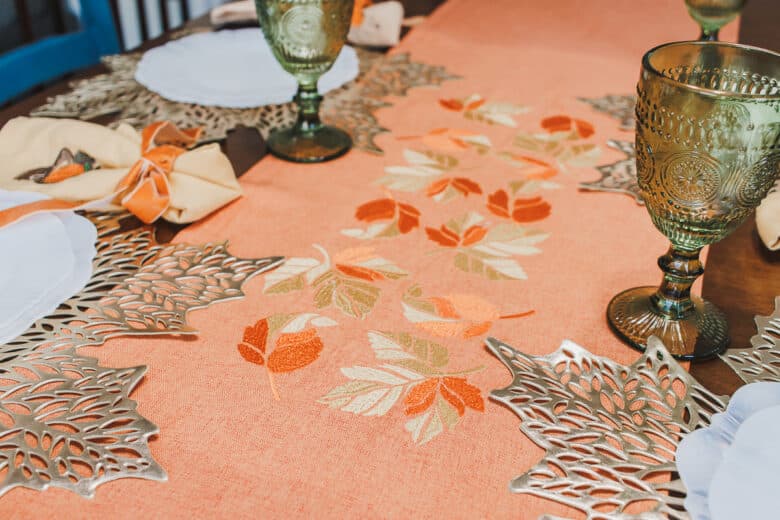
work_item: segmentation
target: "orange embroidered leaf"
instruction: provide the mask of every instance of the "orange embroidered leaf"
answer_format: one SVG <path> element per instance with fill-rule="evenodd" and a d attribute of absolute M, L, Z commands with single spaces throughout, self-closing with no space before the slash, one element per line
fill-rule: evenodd
<path fill-rule="evenodd" d="M 426 191 L 426 195 L 431 197 L 443 192 L 450 184 L 451 179 L 447 178 L 436 181 L 427 187 Z"/>
<path fill-rule="evenodd" d="M 454 305 L 449 299 L 438 297 L 431 297 L 430 300 L 433 304 L 436 311 L 438 315 L 444 318 L 451 318 L 458 319 L 461 317 L 456 310 Z"/>
<path fill-rule="evenodd" d="M 355 214 L 356 218 L 365 222 L 386 221 L 374 223 L 366 228 L 343 229 L 341 234 L 361 239 L 386 238 L 408 233 L 419 226 L 420 212 L 414 207 L 408 204 L 399 202 L 391 198 L 374 200 L 359 206 Z"/>
<path fill-rule="evenodd" d="M 404 402 L 406 406 L 405 411 L 405 415 L 414 415 L 422 412 L 429 408 L 433 403 L 436 395 L 436 390 L 439 383 L 437 379 L 432 378 L 424 381 L 414 386 L 405 397 Z"/>
<path fill-rule="evenodd" d="M 382 280 L 386 277 L 380 272 L 374 270 L 359 266 L 339 264 L 335 264 L 335 268 L 342 273 L 348 276 L 369 281 Z"/>
<path fill-rule="evenodd" d="M 510 217 L 508 203 L 509 205 L 509 198 L 507 192 L 504 190 L 499 190 L 488 196 L 488 202 L 487 206 L 488 210 L 497 215 L 503 217 L 508 218 Z"/>
<path fill-rule="evenodd" d="M 541 122 L 541 127 L 549 133 L 568 131 L 572 129 L 572 119 L 568 116 L 560 115 L 545 118 Z"/>
<path fill-rule="evenodd" d="M 445 247 L 457 247 L 459 239 L 458 235 L 449 230 L 446 226 L 442 225 L 439 230 L 430 227 L 426 227 L 426 233 L 429 239 Z"/>
<path fill-rule="evenodd" d="M 549 216 L 551 211 L 551 207 L 549 203 L 544 200 L 539 196 L 528 198 L 519 198 L 515 200 L 512 215 L 512 219 L 519 223 L 531 222 L 541 220 Z"/>
<path fill-rule="evenodd" d="M 530 179 L 541 180 L 548 179 L 557 175 L 558 173 L 557 169 L 552 165 L 545 161 L 537 159 L 533 157 L 522 155 L 517 156 L 517 158 L 530 165 L 525 174 L 525 178 Z"/>
<path fill-rule="evenodd" d="M 461 111 L 463 108 L 463 104 L 460 100 L 454 99 L 440 99 L 439 104 L 443 107 L 449 110 L 457 111 Z"/>
<path fill-rule="evenodd" d="M 370 201 L 360 206 L 356 209 L 355 217 L 359 220 L 369 222 L 386 219 L 390 219 L 395 216 L 396 206 L 395 200 L 387 198 Z"/>
<path fill-rule="evenodd" d="M 452 179 L 452 187 L 459 191 L 465 196 L 471 193 L 476 194 L 482 194 L 482 190 L 479 184 L 466 178 L 460 177 Z"/>
<path fill-rule="evenodd" d="M 465 110 L 475 110 L 480 107 L 486 103 L 486 99 L 477 99 L 477 100 L 470 102 L 465 106 Z"/>
<path fill-rule="evenodd" d="M 578 135 L 582 138 L 586 138 L 594 134 L 595 132 L 593 125 L 585 121 L 579 119 L 575 119 L 574 122 L 576 131 Z"/>
<path fill-rule="evenodd" d="M 398 228 L 401 233 L 404 234 L 408 233 L 419 226 L 419 220 L 420 214 L 419 210 L 408 204 L 402 203 L 398 203 Z"/>
<path fill-rule="evenodd" d="M 280 334 L 277 339 L 275 348 L 268 357 L 267 369 L 275 373 L 290 372 L 311 364 L 317 359 L 324 346 L 315 329 L 309 328 L 300 332 Z"/>
<path fill-rule="evenodd" d="M 243 335 L 242 342 L 238 346 L 239 352 L 244 359 L 254 364 L 263 365 L 265 361 L 264 358 L 269 328 L 267 319 L 261 319 L 254 326 L 246 327 Z"/>
<path fill-rule="evenodd" d="M 441 385 L 439 390 L 443 398 L 451 405 L 455 408 L 459 416 L 463 416 L 465 412 L 465 405 L 461 399 L 453 392 L 446 387 L 447 386 Z"/>
<path fill-rule="evenodd" d="M 484 226 L 474 225 L 469 228 L 464 232 L 463 237 L 462 244 L 465 246 L 470 246 L 477 243 L 484 238 L 488 231 Z"/>
<path fill-rule="evenodd" d="M 444 337 L 461 337 L 465 339 L 486 333 L 495 321 L 502 318 L 497 307 L 489 302 L 475 295 L 469 294 L 456 294 L 443 297 L 420 298 L 420 294 L 414 295 L 408 292 L 404 296 L 402 304 L 404 315 L 407 319 L 421 329 L 433 335 Z"/>
<path fill-rule="evenodd" d="M 463 331 L 462 336 L 465 338 L 469 338 L 483 335 L 489 331 L 492 326 L 492 322 L 482 322 L 466 327 Z"/>
<path fill-rule="evenodd" d="M 465 378 L 457 377 L 445 377 L 442 379 L 441 394 L 458 412 L 462 416 L 465 411 L 465 406 L 478 411 L 484 411 L 484 401 L 481 395 L 479 388 L 468 383 Z"/>
<path fill-rule="evenodd" d="M 263 365 L 265 361 L 262 353 L 261 353 L 250 346 L 241 342 L 238 346 L 238 350 L 241 355 L 245 360 L 258 365 Z"/>

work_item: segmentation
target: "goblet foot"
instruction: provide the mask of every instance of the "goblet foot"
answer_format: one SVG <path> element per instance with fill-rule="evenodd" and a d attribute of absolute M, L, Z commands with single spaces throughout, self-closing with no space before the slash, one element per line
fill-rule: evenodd
<path fill-rule="evenodd" d="M 322 162 L 334 159 L 346 153 L 352 147 L 352 140 L 347 133 L 337 128 L 323 125 L 313 130 L 303 131 L 297 126 L 272 132 L 267 141 L 268 148 L 272 154 L 282 159 L 295 162 L 307 163 Z"/>
<path fill-rule="evenodd" d="M 693 307 L 683 318 L 675 319 L 660 312 L 654 303 L 653 297 L 658 291 L 657 287 L 648 286 L 629 289 L 615 296 L 608 306 L 607 313 L 609 324 L 619 337 L 638 350 L 645 351 L 649 336 L 657 336 L 675 358 L 686 360 L 699 360 L 713 357 L 725 350 L 729 343 L 728 326 L 724 314 L 713 304 L 699 297 L 691 296 Z"/>

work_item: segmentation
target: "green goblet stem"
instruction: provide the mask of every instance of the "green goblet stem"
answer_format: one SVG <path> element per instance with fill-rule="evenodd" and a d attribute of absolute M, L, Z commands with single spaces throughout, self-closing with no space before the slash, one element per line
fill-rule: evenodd
<path fill-rule="evenodd" d="M 699 259 L 701 248 L 692 250 L 684 250 L 671 246 L 665 255 L 659 257 L 658 264 L 664 274 L 662 282 L 656 293 L 651 298 L 651 302 L 659 312 L 675 320 L 684 319 L 694 311 L 694 303 L 691 298 L 691 288 L 696 279 L 704 273 L 703 265 Z"/>
<path fill-rule="evenodd" d="M 318 92 L 316 83 L 310 84 L 306 84 L 300 83 L 294 99 L 299 109 L 296 125 L 296 129 L 305 134 L 311 134 L 324 127 L 319 116 L 319 110 L 323 97 Z"/>
<path fill-rule="evenodd" d="M 719 41 L 719 29 L 710 30 L 702 29 L 699 39 L 699 41 Z"/>

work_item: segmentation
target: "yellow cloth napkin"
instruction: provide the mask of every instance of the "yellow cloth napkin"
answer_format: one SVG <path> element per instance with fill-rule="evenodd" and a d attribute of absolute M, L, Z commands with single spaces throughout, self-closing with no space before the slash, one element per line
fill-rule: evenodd
<path fill-rule="evenodd" d="M 780 179 L 773 189 L 762 202 L 756 211 L 756 220 L 758 232 L 766 247 L 772 250 L 780 250 Z"/>
<path fill-rule="evenodd" d="M 96 124 L 66 119 L 34 118 L 19 117 L 10 121 L 0 131 L 0 189 L 38 192 L 63 201 L 87 201 L 103 199 L 114 193 L 119 183 L 141 156 L 141 135 L 128 125 L 121 125 L 115 130 Z M 198 220 L 240 196 L 241 190 L 229 161 L 217 144 L 209 144 L 184 152 L 175 159 L 173 170 L 167 175 L 170 186 L 170 205 L 161 218 L 176 223 L 188 223 Z M 44 184 L 25 179 L 15 179 L 19 175 L 32 169 L 50 166 L 63 148 L 84 152 L 94 158 L 100 168 L 51 184 Z"/>

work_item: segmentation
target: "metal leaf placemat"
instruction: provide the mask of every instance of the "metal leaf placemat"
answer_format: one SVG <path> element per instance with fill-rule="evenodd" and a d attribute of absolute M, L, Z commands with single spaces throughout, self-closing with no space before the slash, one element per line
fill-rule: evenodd
<path fill-rule="evenodd" d="M 595 181 L 580 183 L 580 188 L 589 191 L 600 191 L 622 193 L 632 196 L 638 204 L 644 205 L 637 181 L 636 157 L 635 144 L 629 141 L 608 140 L 606 145 L 625 154 L 627 157 L 616 162 L 596 167 L 602 177 Z"/>
<path fill-rule="evenodd" d="M 750 339 L 752 348 L 730 348 L 720 355 L 721 359 L 734 370 L 741 379 L 747 383 L 767 381 L 772 382 L 780 382 L 780 295 L 775 300 L 775 310 L 770 316 L 755 316 L 758 333 Z"/>
<path fill-rule="evenodd" d="M 607 358 L 597 356 L 570 342 L 565 342 L 557 351 L 545 356 L 533 356 L 525 354 L 491 337 L 487 342 L 488 349 L 506 365 L 513 377 L 512 383 L 505 388 L 491 392 L 491 398 L 505 405 L 521 418 L 520 431 L 547 452 L 538 464 L 510 483 L 511 492 L 530 494 L 555 501 L 583 511 L 589 520 L 639 518 L 680 520 L 690 518 L 683 508 L 684 486 L 675 472 L 674 456 L 678 442 L 688 432 L 709 424 L 712 415 L 725 409 L 728 398 L 710 393 L 679 365 L 656 338 L 651 338 L 643 355 L 631 366 L 621 365 Z"/>
<path fill-rule="evenodd" d="M 621 130 L 632 131 L 635 129 L 635 118 L 634 114 L 636 102 L 636 97 L 633 95 L 614 95 L 610 94 L 599 98 L 579 98 L 579 100 L 590 105 L 596 110 L 619 120 Z"/>
<path fill-rule="evenodd" d="M 97 255 L 93 262 L 93 276 L 85 288 L 60 306 L 53 314 L 38 321 L 18 338 L 0 348 L 0 495 L 17 486 L 40 490 L 56 485 L 90 498 L 98 485 L 120 478 L 133 477 L 157 480 L 167 479 L 164 471 L 152 458 L 148 445 L 149 437 L 159 432 L 156 426 L 138 414 L 129 396 L 146 371 L 146 366 L 113 369 L 99 366 L 96 359 L 77 355 L 78 347 L 103 344 L 108 338 L 120 335 L 196 334 L 186 321 L 188 311 L 242 296 L 241 286 L 251 277 L 279 266 L 282 258 L 240 259 L 229 254 L 225 244 L 187 245 L 158 245 L 151 226 L 122 230 L 123 215 L 90 214 L 98 229 Z"/>
<path fill-rule="evenodd" d="M 168 120 L 181 127 L 203 127 L 201 142 L 225 139 L 228 131 L 239 126 L 255 128 L 266 138 L 271 129 L 291 125 L 296 118 L 295 105 L 291 103 L 244 109 L 216 107 L 170 101 L 151 91 L 135 81 L 134 76 L 141 53 L 106 56 L 102 60 L 110 72 L 71 83 L 72 91 L 49 99 L 47 103 L 31 112 L 34 116 L 77 118 L 88 120 L 116 113 L 117 118 L 111 126 L 126 122 L 139 130 L 158 120 Z M 322 105 L 322 117 L 325 122 L 345 129 L 352 135 L 355 148 L 381 155 L 382 151 L 374 142 L 375 137 L 388 130 L 380 126 L 374 114 L 377 109 L 392 105 L 385 98 L 390 95 L 404 96 L 410 88 L 420 86 L 438 86 L 445 80 L 458 78 L 441 67 L 412 62 L 408 54 L 387 55 L 358 49 L 361 70 L 357 79 L 327 94 Z"/>
<path fill-rule="evenodd" d="M 638 204 L 643 205 L 641 196 L 637 181 L 636 158 L 635 145 L 633 141 L 609 140 L 606 145 L 623 153 L 626 157 L 613 163 L 598 166 L 597 170 L 601 173 L 601 177 L 595 181 L 580 183 L 580 188 L 586 191 L 596 191 L 622 193 L 632 196 Z M 627 95 L 609 95 L 599 98 L 580 98 L 580 100 L 591 105 L 594 109 L 620 121 L 620 129 L 633 132 L 635 125 L 634 116 L 635 96 Z"/>

